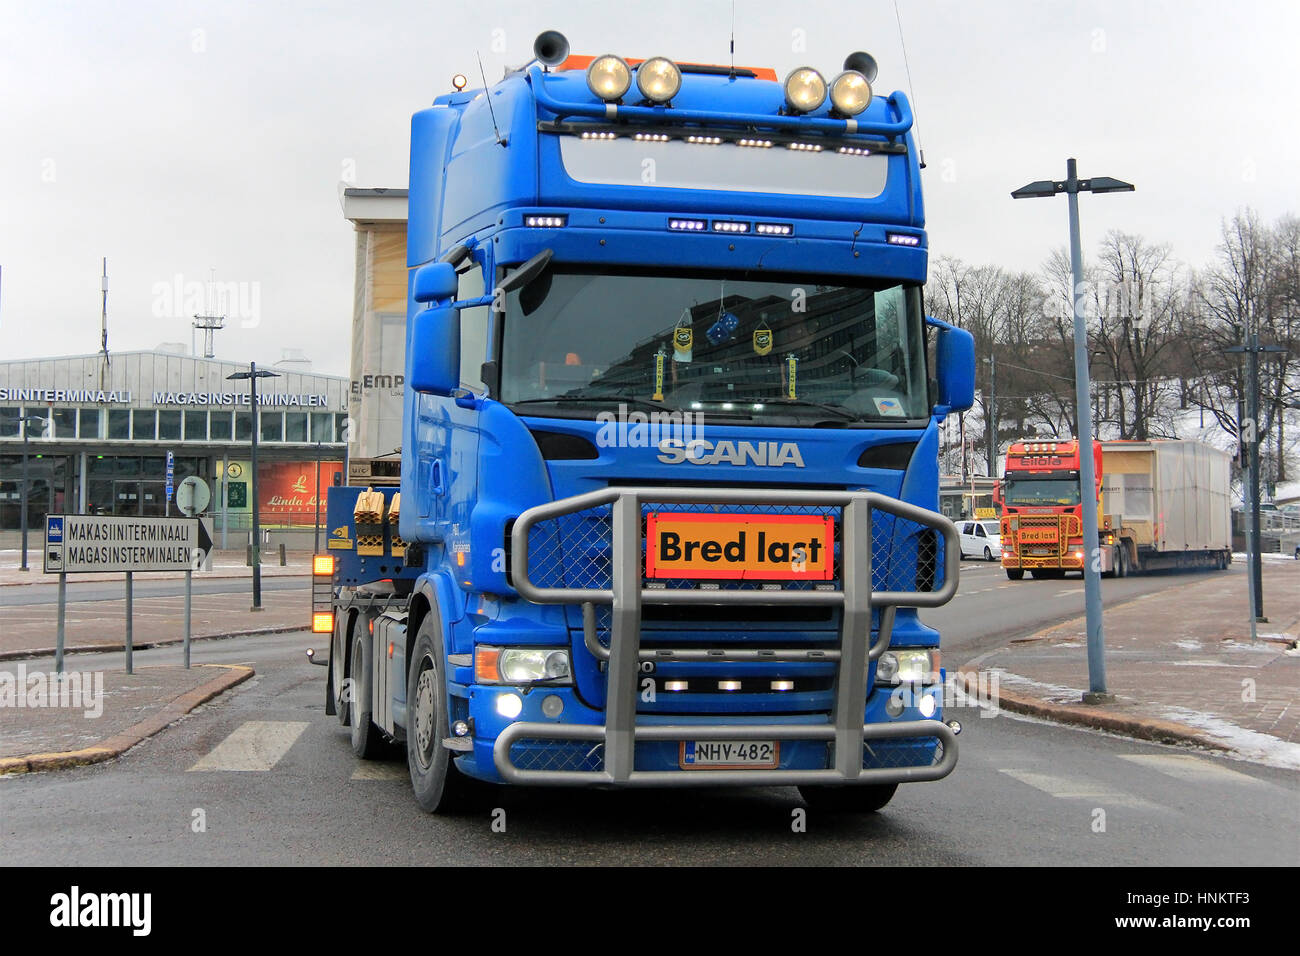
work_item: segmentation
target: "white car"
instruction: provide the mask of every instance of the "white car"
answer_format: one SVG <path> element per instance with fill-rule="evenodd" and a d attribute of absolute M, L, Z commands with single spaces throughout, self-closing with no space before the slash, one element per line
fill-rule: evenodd
<path fill-rule="evenodd" d="M 958 523 L 961 550 L 963 559 L 969 556 L 991 561 L 999 560 L 1001 556 L 999 521 L 994 520 L 964 521 Z"/>

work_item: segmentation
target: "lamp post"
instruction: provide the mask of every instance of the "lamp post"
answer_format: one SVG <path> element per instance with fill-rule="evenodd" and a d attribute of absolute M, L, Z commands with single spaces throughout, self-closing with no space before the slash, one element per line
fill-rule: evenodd
<path fill-rule="evenodd" d="M 1247 542 L 1247 555 L 1249 566 L 1252 642 L 1255 638 L 1255 624 L 1268 622 L 1263 610 L 1262 575 L 1262 564 L 1260 552 L 1260 473 L 1258 428 L 1259 412 L 1259 383 L 1258 378 L 1259 356 L 1265 353 L 1282 353 L 1287 350 L 1279 346 L 1263 346 L 1259 344 L 1257 326 L 1252 326 L 1248 313 L 1243 331 L 1244 345 L 1224 349 L 1226 353 L 1248 354 L 1246 397 L 1247 409 L 1245 420 L 1240 422 L 1238 431 L 1240 444 L 1247 467 L 1244 483 L 1249 498 L 1250 520 Z"/>
<path fill-rule="evenodd" d="M 1104 639 L 1099 560 L 1100 555 L 1089 375 L 1084 310 L 1085 291 L 1083 282 L 1077 193 L 1086 191 L 1095 193 L 1133 191 L 1134 185 L 1107 177 L 1079 180 L 1076 160 L 1070 157 L 1067 161 L 1067 177 L 1061 181 L 1035 181 L 1013 192 L 1012 198 L 1045 198 L 1062 192 L 1067 193 L 1072 283 L 1071 295 L 1074 321 L 1074 357 L 1082 511 L 1085 561 L 1083 569 L 1088 642 L 1089 693 L 1083 696 L 1084 703 L 1099 703 L 1110 699 L 1106 689 L 1104 658 Z"/>
<path fill-rule="evenodd" d="M 251 362 L 249 372 L 236 372 L 227 376 L 227 380 L 250 380 L 250 399 L 252 410 L 251 453 L 252 537 L 252 557 L 253 575 L 251 611 L 261 611 L 260 530 L 258 484 L 258 466 L 257 453 L 260 428 L 259 408 L 257 394 L 257 382 L 259 378 L 279 377 L 278 373 L 257 369 L 255 362 Z"/>
<path fill-rule="evenodd" d="M 316 441 L 315 508 L 314 543 L 313 554 L 319 553 L 319 541 L 320 502 L 321 486 L 321 463 L 322 449 L 321 442 Z"/>
<path fill-rule="evenodd" d="M 28 468 L 29 436 L 31 428 L 40 427 L 42 437 L 50 420 L 39 416 L 26 416 L 22 419 L 23 427 L 23 443 L 20 499 L 21 555 L 20 571 L 28 572 Z"/>
<path fill-rule="evenodd" d="M 989 394 L 985 409 L 986 415 L 987 473 L 990 478 L 995 478 L 998 448 L 996 397 L 996 355 L 995 350 L 991 348 L 990 358 L 984 360 L 989 364 L 990 376 Z"/>

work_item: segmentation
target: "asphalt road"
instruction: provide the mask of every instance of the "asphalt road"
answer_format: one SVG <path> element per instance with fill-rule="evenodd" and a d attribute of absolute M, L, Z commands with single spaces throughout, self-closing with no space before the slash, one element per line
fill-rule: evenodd
<path fill-rule="evenodd" d="M 58 603 L 58 585 L 42 583 L 18 587 L 14 586 L 0 588 L 0 607 L 11 606 L 52 605 Z M 124 580 L 110 581 L 76 582 L 70 575 L 67 584 L 67 601 L 71 603 L 121 600 L 124 593 Z M 137 575 L 133 581 L 133 597 L 140 598 L 182 596 L 185 592 L 184 579 L 149 580 L 148 575 Z M 202 574 L 195 574 L 192 583 L 192 594 L 251 593 L 251 578 L 225 578 L 203 579 Z M 263 575 L 261 587 L 265 591 L 304 590 L 310 587 L 310 574 L 298 575 Z"/>
<path fill-rule="evenodd" d="M 345 730 L 323 712 L 325 669 L 303 661 L 310 634 L 249 637 L 196 645 L 195 662 L 254 663 L 259 675 L 112 763 L 56 773 L 0 777 L 0 840 L 8 864 L 456 864 L 835 865 L 1027 864 L 1042 865 L 1294 865 L 1295 842 L 1279 838 L 1293 819 L 1298 777 L 1295 773 L 1009 716 L 983 717 L 971 707 L 949 708 L 964 725 L 958 769 L 942 782 L 904 786 L 884 812 L 859 818 L 808 814 L 804 833 L 791 827 L 802 807 L 794 789 L 614 792 L 491 789 L 477 812 L 457 817 L 426 816 L 413 804 L 403 759 L 364 763 L 353 758 Z M 949 660 L 980 652 L 990 635 L 1039 626 L 1080 612 L 1083 596 L 1063 594 L 1081 581 L 1015 582 L 1016 593 L 1053 598 L 1049 602 L 1011 601 L 1001 569 L 972 567 L 953 606 L 926 619 L 945 625 Z M 1107 582 L 1111 601 L 1189 579 L 1179 576 Z M 168 647 L 136 655 L 140 663 L 172 663 L 180 652 Z M 222 743 L 242 739 L 234 764 Z"/>

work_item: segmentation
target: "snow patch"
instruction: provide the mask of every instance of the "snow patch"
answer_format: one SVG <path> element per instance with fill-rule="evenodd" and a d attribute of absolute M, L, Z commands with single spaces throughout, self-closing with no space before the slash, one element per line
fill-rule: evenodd
<path fill-rule="evenodd" d="M 1202 645 L 1199 641 L 1188 639 L 1174 642 L 1174 646 L 1180 649 L 1188 651 L 1195 651 L 1201 649 Z"/>
<path fill-rule="evenodd" d="M 1285 769 L 1300 770 L 1300 744 L 1285 741 L 1273 736 L 1242 728 L 1220 717 L 1179 707 L 1170 707 L 1163 710 L 1161 716 L 1203 731 L 1209 736 L 1229 747 L 1239 757 Z"/>

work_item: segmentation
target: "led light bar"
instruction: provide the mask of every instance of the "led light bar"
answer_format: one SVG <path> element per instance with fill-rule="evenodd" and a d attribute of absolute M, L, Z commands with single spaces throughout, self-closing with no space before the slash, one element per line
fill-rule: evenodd
<path fill-rule="evenodd" d="M 721 136 L 700 135 L 693 134 L 686 137 L 686 142 L 694 144 L 717 145 L 722 144 L 723 140 Z"/>
<path fill-rule="evenodd" d="M 805 151 L 820 152 L 824 148 L 822 144 L 802 142 L 792 142 L 787 144 L 787 148 L 798 151 Z"/>
<path fill-rule="evenodd" d="M 671 136 L 661 133 L 651 133 L 639 132 L 634 135 L 635 141 L 650 142 L 666 142 L 670 140 Z"/>
<path fill-rule="evenodd" d="M 889 232 L 886 235 L 887 243 L 897 245 L 911 247 L 917 247 L 921 245 L 921 240 L 919 236 L 908 234 Z"/>
<path fill-rule="evenodd" d="M 560 228 L 567 226 L 567 215 L 535 215 L 531 214 L 525 216 L 524 225 L 530 228 Z"/>
<path fill-rule="evenodd" d="M 761 235 L 784 236 L 790 236 L 793 232 L 793 227 L 791 224 L 777 223 L 769 223 L 761 222 L 755 224 L 755 232 Z"/>
<path fill-rule="evenodd" d="M 741 688 L 741 681 L 737 680 L 721 680 L 717 682 L 719 691 L 739 691 Z"/>
<path fill-rule="evenodd" d="M 837 151 L 841 154 L 856 155 L 864 155 L 862 156 L 872 155 L 872 150 L 868 148 L 847 146 L 840 146 Z"/>
<path fill-rule="evenodd" d="M 689 687 L 689 682 L 685 680 L 668 680 L 663 683 L 663 688 L 665 691 L 676 692 L 687 691 Z"/>
<path fill-rule="evenodd" d="M 618 138 L 618 134 L 611 131 L 582 131 L 581 138 L 585 140 L 612 140 Z"/>
<path fill-rule="evenodd" d="M 770 684 L 771 690 L 776 691 L 792 691 L 794 688 L 794 680 L 773 680 Z"/>
<path fill-rule="evenodd" d="M 748 222 L 719 220 L 714 220 L 712 224 L 712 228 L 714 232 L 734 233 L 746 233 L 750 231 L 750 225 Z"/>
<path fill-rule="evenodd" d="M 745 147 L 768 148 L 773 146 L 772 140 L 743 138 L 736 141 L 737 146 Z"/>
<path fill-rule="evenodd" d="M 683 219 L 675 218 L 669 220 L 668 228 L 673 231 L 702 231 L 707 229 L 708 224 L 706 220 L 694 219 Z"/>

